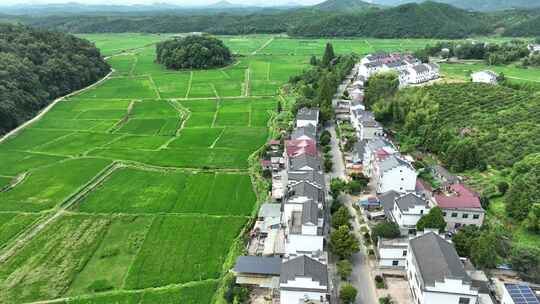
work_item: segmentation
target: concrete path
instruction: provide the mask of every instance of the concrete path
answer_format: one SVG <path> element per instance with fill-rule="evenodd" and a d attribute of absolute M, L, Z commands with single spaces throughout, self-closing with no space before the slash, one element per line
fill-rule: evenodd
<path fill-rule="evenodd" d="M 352 256 L 353 270 L 351 277 L 351 283 L 358 291 L 358 295 L 355 303 L 362 304 L 377 304 L 378 300 L 376 296 L 375 288 L 373 279 L 371 276 L 371 268 L 368 262 L 368 258 L 365 246 L 362 245 L 360 251 Z M 333 124 L 326 128 L 332 136 L 331 145 L 332 149 L 331 152 L 333 160 L 333 169 L 331 173 L 326 175 L 329 180 L 334 177 L 341 178 L 346 178 L 346 172 L 342 153 L 339 147 L 338 139 L 336 137 L 335 125 Z M 357 217 L 356 211 L 352 206 L 352 199 L 350 195 L 342 195 L 340 198 L 343 203 L 348 207 L 350 212 L 354 217 L 352 224 L 356 237 L 361 240 L 360 226 Z"/>

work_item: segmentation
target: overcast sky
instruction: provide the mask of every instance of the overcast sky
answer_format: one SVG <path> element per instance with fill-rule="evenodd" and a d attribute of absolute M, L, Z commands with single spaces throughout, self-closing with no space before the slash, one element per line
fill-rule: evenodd
<path fill-rule="evenodd" d="M 119 5 L 142 4 L 165 3 L 184 5 L 197 5 L 210 4 L 220 1 L 218 0 L 70 0 L 0 0 L 0 5 L 27 4 L 37 4 L 58 3 L 75 2 L 87 4 L 114 4 Z M 270 4 L 275 5 L 290 3 L 295 2 L 293 3 L 305 4 L 305 5 L 318 3 L 324 0 L 246 0 L 228 0 L 229 2 L 237 4 L 266 5 L 265 6 Z"/>

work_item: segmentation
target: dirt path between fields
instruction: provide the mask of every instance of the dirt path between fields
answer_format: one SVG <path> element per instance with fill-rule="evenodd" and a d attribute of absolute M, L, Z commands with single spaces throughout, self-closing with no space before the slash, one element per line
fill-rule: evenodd
<path fill-rule="evenodd" d="M 251 53 L 251 55 L 256 55 L 256 54 L 264 49 L 270 44 L 274 41 L 275 37 L 272 37 L 267 41 L 260 47 Z"/>

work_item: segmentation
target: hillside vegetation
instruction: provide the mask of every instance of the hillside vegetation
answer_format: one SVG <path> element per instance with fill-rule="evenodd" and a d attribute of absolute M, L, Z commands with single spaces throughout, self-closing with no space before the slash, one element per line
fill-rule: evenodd
<path fill-rule="evenodd" d="M 32 117 L 52 100 L 57 97 L 64 95 L 93 83 L 105 75 L 110 69 L 109 65 L 102 59 L 99 51 L 88 41 L 64 34 L 32 29 L 25 27 L 4 24 L 0 24 L 0 76 L 0 134 L 6 133 Z"/>
<path fill-rule="evenodd" d="M 505 30 L 504 34 L 507 36 L 519 37 L 532 36 L 540 36 L 540 16 L 526 20 L 511 27 Z"/>
<path fill-rule="evenodd" d="M 496 15 L 477 12 L 470 12 L 444 4 L 429 1 L 419 4 L 413 3 L 400 6 L 379 8 L 359 0 L 329 0 L 312 7 L 285 10 L 273 10 L 254 12 L 199 13 L 190 15 L 181 12 L 167 11 L 159 14 L 150 12 L 137 15 L 95 15 L 77 16 L 73 15 L 32 17 L 28 16 L 16 17 L 19 21 L 38 27 L 78 33 L 118 33 L 133 32 L 156 33 L 187 32 L 205 32 L 218 35 L 231 35 L 265 33 L 287 33 L 293 36 L 304 37 L 336 36 L 396 38 L 424 37 L 429 38 L 457 38 L 494 32 L 500 28 L 505 28 L 528 20 L 537 14 L 518 14 L 514 11 Z"/>
<path fill-rule="evenodd" d="M 537 136 L 540 132 L 540 96 L 536 95 L 531 96 L 531 92 L 515 90 L 505 87 L 471 83 L 448 84 L 405 90 L 389 101 L 383 101 L 375 105 L 377 115 L 400 130 L 405 144 L 420 146 L 439 155 L 453 170 L 460 171 L 471 169 L 488 164 L 502 169 L 509 167 L 529 154 L 540 150 L 540 141 Z"/>
<path fill-rule="evenodd" d="M 469 10 L 486 11 L 502 10 L 516 8 L 533 8 L 540 7 L 540 3 L 535 1 L 525 0 L 434 0 L 434 1 L 452 5 L 461 8 Z M 374 3 L 384 5 L 400 5 L 405 3 L 416 2 L 422 2 L 419 0 L 375 0 Z"/>
<path fill-rule="evenodd" d="M 325 18 L 313 19 L 305 23 L 298 24 L 289 30 L 289 34 L 300 36 L 364 36 L 384 38 L 425 38 L 429 37 L 442 38 L 460 38 L 472 34 L 480 34 L 489 32 L 489 27 L 475 14 L 448 5 L 431 2 L 426 2 L 421 4 L 408 4 L 393 8 L 361 14 L 335 15 Z"/>

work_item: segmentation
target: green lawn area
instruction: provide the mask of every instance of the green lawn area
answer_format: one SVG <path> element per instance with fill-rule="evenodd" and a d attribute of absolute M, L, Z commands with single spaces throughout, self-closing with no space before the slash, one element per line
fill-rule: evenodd
<path fill-rule="evenodd" d="M 526 69 L 518 67 L 514 65 L 504 66 L 491 66 L 481 63 L 476 63 L 474 64 L 441 64 L 441 71 L 445 76 L 462 80 L 468 80 L 468 74 L 470 71 L 475 72 L 485 70 L 491 70 L 497 73 L 503 73 L 509 79 L 520 82 L 536 82 L 540 83 L 540 68 L 530 68 Z"/>

